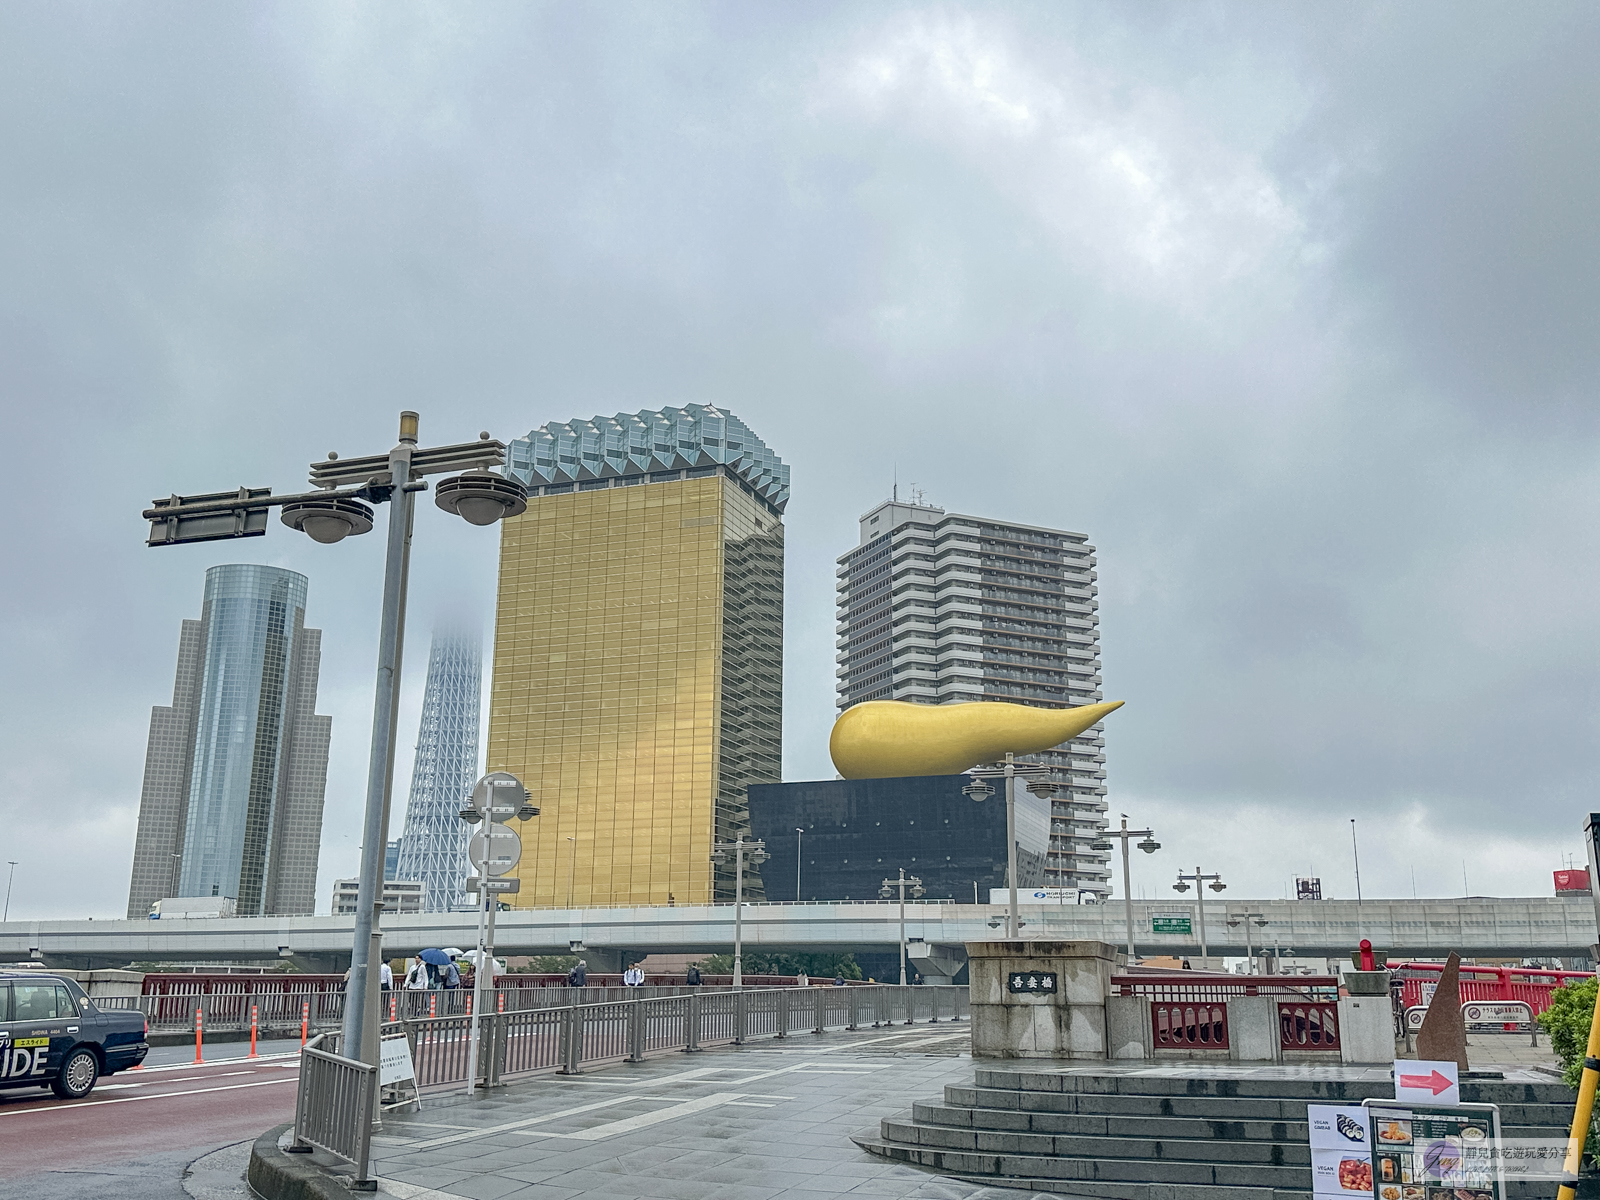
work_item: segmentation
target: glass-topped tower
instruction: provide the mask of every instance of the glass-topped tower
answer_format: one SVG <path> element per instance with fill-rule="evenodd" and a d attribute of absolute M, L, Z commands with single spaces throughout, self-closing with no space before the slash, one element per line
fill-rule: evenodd
<path fill-rule="evenodd" d="M 487 767 L 512 771 L 525 783 L 543 814 L 524 828 L 517 906 L 703 902 L 734 896 L 734 867 L 710 863 L 713 842 L 749 833 L 747 785 L 779 780 L 781 739 L 784 511 L 790 470 L 746 425 L 722 409 L 693 405 L 542 426 L 509 446 L 507 471 L 529 486 L 528 511 L 503 523 Z M 759 875 L 747 867 L 746 897 L 761 898 Z"/>
<path fill-rule="evenodd" d="M 171 895 L 232 897 L 242 915 L 289 915 L 313 913 L 331 718 L 314 714 L 320 657 L 320 630 L 304 628 L 307 581 L 302 574 L 274 567 L 241 564 L 212 567 L 207 573 L 200 621 L 183 621 L 173 706 L 153 709 L 128 911 L 130 918 L 145 917 L 152 902 Z"/>
<path fill-rule="evenodd" d="M 477 779 L 482 656 L 479 630 L 436 630 L 432 643 L 404 829 L 394 870 L 389 878 L 423 883 L 422 912 L 442 912 L 466 904 L 467 845 L 472 829 L 458 816 Z"/>

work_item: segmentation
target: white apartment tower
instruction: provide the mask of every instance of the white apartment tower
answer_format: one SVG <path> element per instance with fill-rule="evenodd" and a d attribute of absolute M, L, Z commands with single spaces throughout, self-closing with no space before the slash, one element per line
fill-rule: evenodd
<path fill-rule="evenodd" d="M 1095 550 L 1084 534 L 948 513 L 935 506 L 890 500 L 860 518 L 860 545 L 838 560 L 838 706 L 841 711 L 866 700 L 892 699 L 934 704 L 999 701 L 1058 708 L 1101 702 Z M 1108 824 L 1104 740 L 1098 725 L 1076 739 L 1027 760 L 1051 764 L 1064 789 L 1053 802 L 1048 884 L 1109 894 L 1109 855 L 1089 848 Z"/>

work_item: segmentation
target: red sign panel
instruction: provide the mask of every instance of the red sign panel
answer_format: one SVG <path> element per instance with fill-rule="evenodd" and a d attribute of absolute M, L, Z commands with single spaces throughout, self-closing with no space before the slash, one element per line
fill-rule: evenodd
<path fill-rule="evenodd" d="M 1589 876 L 1587 870 L 1581 869 L 1570 869 L 1553 871 L 1555 892 L 1587 892 L 1591 891 Z"/>

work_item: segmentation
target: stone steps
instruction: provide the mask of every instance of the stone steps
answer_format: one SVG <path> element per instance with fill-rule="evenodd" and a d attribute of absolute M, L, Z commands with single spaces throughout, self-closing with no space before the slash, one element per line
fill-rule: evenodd
<path fill-rule="evenodd" d="M 1001 1089 L 946 1086 L 944 1103 L 951 1107 L 1032 1115 L 1052 1114 L 1133 1117 L 1166 1117 L 1216 1120 L 1225 1124 L 1246 1121 L 1298 1123 L 1303 1136 L 1307 1103 L 1359 1103 L 1365 1096 L 1346 1099 L 1318 1099 L 1175 1095 L 1122 1095 L 1111 1093 L 1040 1093 Z M 1537 1128 L 1564 1125 L 1571 1120 L 1571 1093 L 1565 1103 L 1501 1103 L 1502 1122 L 1508 1131 L 1512 1126 Z M 1389 1095 L 1388 1088 L 1376 1094 Z"/>
<path fill-rule="evenodd" d="M 943 1103 L 917 1103 L 908 1116 L 885 1119 L 878 1130 L 855 1139 L 862 1148 L 883 1157 L 961 1177 L 1098 1200 L 1195 1200 L 1223 1195 L 1248 1200 L 1299 1200 L 1310 1195 L 1310 1153 L 1307 1144 L 1307 1103 L 1355 1104 L 1393 1094 L 1388 1080 L 1335 1069 L 1221 1071 L 1197 1065 L 1193 1077 L 1176 1070 L 1114 1071 L 976 1068 L 974 1087 L 947 1086 Z M 1555 1080 L 1540 1082 L 1470 1081 L 1461 1086 L 1463 1101 L 1499 1103 L 1506 1137 L 1564 1137 L 1574 1094 Z M 1548 1184 L 1512 1183 L 1510 1200 L 1548 1196 Z"/>
<path fill-rule="evenodd" d="M 1103 1112 L 1076 1113 L 1036 1112 L 945 1104 L 915 1103 L 912 1110 L 912 1120 L 918 1123 L 988 1131 L 1092 1137 L 1289 1142 L 1307 1143 L 1309 1137 L 1304 1104 L 1285 1102 L 1295 1106 L 1301 1119 L 1245 1119 L 1225 1115 L 1220 1118 L 1207 1110 L 1192 1116 L 1163 1113 L 1124 1115 Z M 1551 1125 L 1567 1120 L 1569 1111 L 1551 1113 L 1552 1121 L 1516 1125 L 1502 1119 L 1504 1137 L 1541 1137 Z"/>

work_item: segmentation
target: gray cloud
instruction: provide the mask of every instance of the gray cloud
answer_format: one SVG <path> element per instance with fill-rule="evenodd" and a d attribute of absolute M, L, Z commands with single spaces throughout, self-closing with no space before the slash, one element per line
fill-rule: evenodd
<path fill-rule="evenodd" d="M 368 731 L 381 545 L 313 546 L 282 531 L 241 546 L 148 552 L 137 513 L 153 495 L 250 483 L 293 489 L 310 459 L 386 446 L 398 408 L 418 407 L 429 439 L 516 435 L 543 421 L 698 399 L 732 407 L 792 464 L 786 750 L 789 778 L 825 776 L 833 658 L 831 563 L 896 473 L 950 508 L 1084 529 L 1100 547 L 1107 692 L 1130 702 L 1108 729 L 1114 805 L 1159 815 L 1174 853 L 1223 865 L 1239 893 L 1278 894 L 1290 844 L 1327 861 L 1355 815 L 1375 833 L 1367 892 L 1430 888 L 1450 893 L 1468 856 L 1475 891 L 1542 892 L 1594 789 L 1596 535 L 1594 13 L 1587 6 L 1352 8 L 1041 6 L 281 6 L 258 10 L 146 5 L 15 8 L 0 16 L 0 357 L 12 467 L 6 479 L 1 811 L 20 868 L 15 913 L 121 911 L 149 708 L 168 696 L 179 618 L 196 614 L 205 566 L 245 558 L 310 574 L 310 622 L 326 629 L 323 709 L 336 717 L 323 882 L 351 869 Z M 407 727 L 412 729 L 433 614 L 491 615 L 495 540 L 427 509 L 418 524 Z M 58 833 L 71 830 L 75 871 L 61 872 Z"/>

